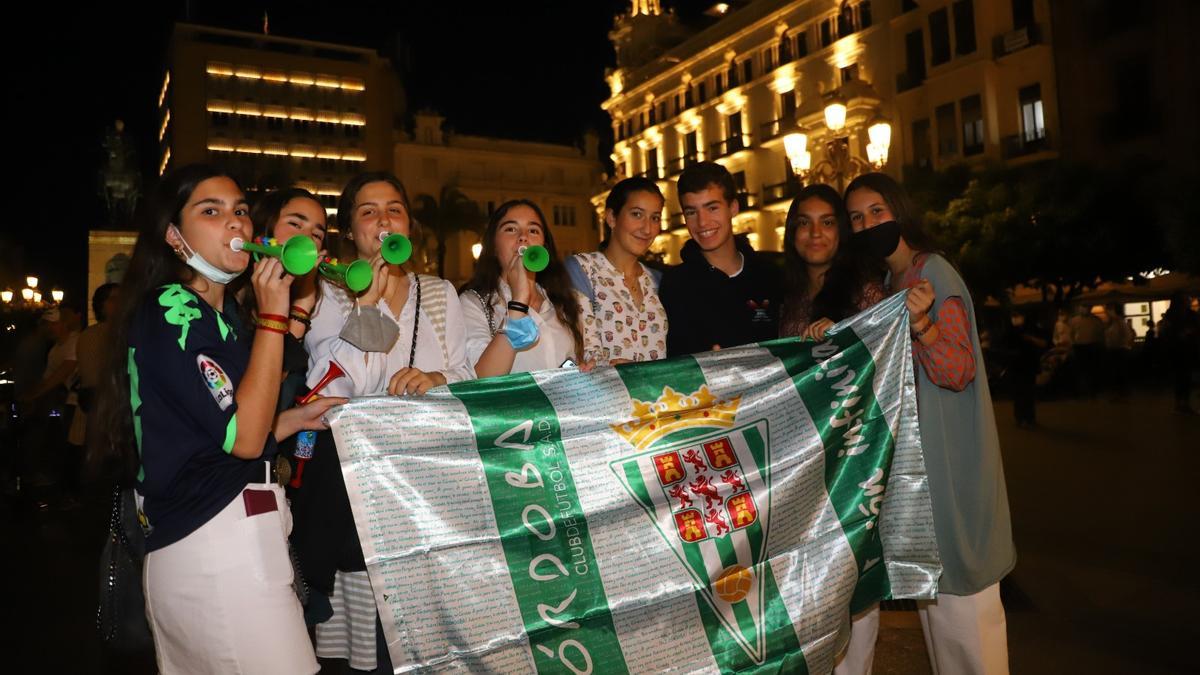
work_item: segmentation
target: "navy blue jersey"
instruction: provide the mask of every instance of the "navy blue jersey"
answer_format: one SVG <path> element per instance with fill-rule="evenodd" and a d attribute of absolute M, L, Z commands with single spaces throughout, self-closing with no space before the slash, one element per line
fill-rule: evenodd
<path fill-rule="evenodd" d="M 130 326 L 128 364 L 134 425 L 141 461 L 137 490 L 144 496 L 143 509 L 151 527 L 146 550 L 157 550 L 186 537 L 218 513 L 249 483 L 264 480 L 263 460 L 241 460 L 231 455 L 237 427 L 237 406 L 234 395 L 249 363 L 249 348 L 237 339 L 234 321 L 220 313 L 182 285 L 171 284 L 151 292 L 142 301 Z M 272 459 L 276 451 L 275 441 L 269 434 L 262 459 Z"/>

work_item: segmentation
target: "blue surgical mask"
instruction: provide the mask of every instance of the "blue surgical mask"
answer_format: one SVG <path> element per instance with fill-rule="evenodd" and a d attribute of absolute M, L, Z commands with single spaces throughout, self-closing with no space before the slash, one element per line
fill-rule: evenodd
<path fill-rule="evenodd" d="M 227 272 L 217 267 L 205 259 L 200 253 L 196 251 L 187 243 L 179 229 L 172 224 L 170 229 L 174 229 L 182 244 L 185 257 L 184 261 L 187 265 L 210 281 L 223 285 L 226 285 L 239 276 L 242 272 Z"/>

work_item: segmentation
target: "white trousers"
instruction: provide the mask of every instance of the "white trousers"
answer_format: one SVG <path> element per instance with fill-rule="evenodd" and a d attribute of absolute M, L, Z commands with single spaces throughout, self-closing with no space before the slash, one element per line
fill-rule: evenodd
<path fill-rule="evenodd" d="M 935 602 L 918 602 L 918 611 L 933 675 L 1007 675 L 1009 671 L 1005 614 L 996 583 L 975 594 L 966 596 L 940 595 Z M 870 675 L 879 627 L 879 609 L 877 605 L 853 618 L 849 646 L 835 667 L 834 675 Z"/>
<path fill-rule="evenodd" d="M 282 488 L 269 484 L 250 484 L 247 490 L 270 490 L 274 495 L 278 510 L 247 517 L 241 492 L 221 512 L 182 540 L 146 555 L 143 580 L 147 615 L 154 638 L 159 670 L 164 675 L 183 673 L 223 675 L 292 673 L 309 675 L 319 670 L 303 618 L 303 610 L 292 587 L 293 571 L 285 542 L 292 523 Z"/>

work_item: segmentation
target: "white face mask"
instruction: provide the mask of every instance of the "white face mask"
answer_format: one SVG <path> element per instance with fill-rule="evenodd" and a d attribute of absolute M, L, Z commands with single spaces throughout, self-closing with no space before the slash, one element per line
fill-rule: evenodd
<path fill-rule="evenodd" d="M 183 246 L 183 250 L 185 254 L 185 263 L 208 280 L 225 286 L 239 276 L 242 272 L 227 272 L 213 265 L 187 243 L 179 229 L 171 224 L 170 229 L 174 230 Z"/>

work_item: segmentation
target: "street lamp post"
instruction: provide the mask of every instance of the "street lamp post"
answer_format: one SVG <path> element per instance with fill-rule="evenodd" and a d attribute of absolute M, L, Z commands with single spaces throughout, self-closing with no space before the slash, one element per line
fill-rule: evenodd
<path fill-rule="evenodd" d="M 814 165 L 811 154 L 807 149 L 807 134 L 797 133 L 785 138 L 785 150 L 794 174 L 806 182 L 822 182 L 835 185 L 839 191 L 844 190 L 847 182 L 857 176 L 873 169 L 878 171 L 886 164 L 891 137 L 891 124 L 878 115 L 870 122 L 867 130 L 870 141 L 866 148 L 867 162 L 855 156 L 850 152 L 850 139 L 846 124 L 847 120 L 847 105 L 840 95 L 835 94 L 828 101 L 823 112 L 825 126 L 832 137 L 824 143 L 824 157 Z"/>
<path fill-rule="evenodd" d="M 27 286 L 21 289 L 19 300 L 13 290 L 6 289 L 0 293 L 0 299 L 6 305 L 12 305 L 29 309 L 35 309 L 43 306 L 43 293 L 37 289 L 37 277 L 26 277 Z M 55 305 L 62 302 L 66 293 L 60 289 L 55 289 L 50 292 L 50 297 Z"/>

